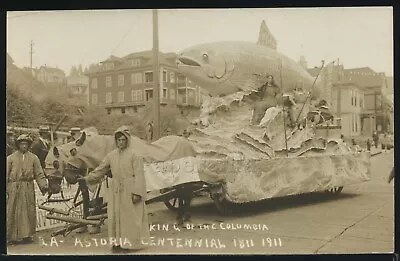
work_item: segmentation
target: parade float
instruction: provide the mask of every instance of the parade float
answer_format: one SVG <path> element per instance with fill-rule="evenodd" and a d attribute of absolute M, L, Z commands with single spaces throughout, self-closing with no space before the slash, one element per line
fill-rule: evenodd
<path fill-rule="evenodd" d="M 137 138 L 131 139 L 131 146 L 144 158 L 146 184 L 149 195 L 146 204 L 161 201 L 170 209 L 178 210 L 187 207 L 198 192 L 208 192 L 217 207 L 223 213 L 227 213 L 232 205 L 315 192 L 325 192 L 336 195 L 346 186 L 370 180 L 370 152 L 356 150 L 342 140 L 340 123 L 334 117 L 327 106 L 321 101 L 320 92 L 325 76 L 315 79 L 289 59 L 271 50 L 251 44 L 223 44 L 196 47 L 183 52 L 177 59 L 178 67 L 182 73 L 205 87 L 212 95 L 202 103 L 200 116 L 192 119 L 192 125 L 185 133 L 185 137 L 167 136 L 151 143 Z M 46 206 L 54 194 L 61 193 L 61 180 L 65 180 L 70 184 L 77 184 L 77 176 L 84 175 L 97 166 L 108 152 L 116 148 L 113 136 L 84 131 L 78 140 L 52 149 L 46 158 L 46 171 L 51 187 L 49 197 L 39 208 L 50 212 L 45 218 L 60 220 L 70 224 L 53 235 L 66 234 L 77 228 L 88 225 L 100 227 L 107 217 L 106 195 L 100 193 L 112 179 L 107 179 L 97 187 L 91 189 L 81 182 L 74 198 L 65 199 L 73 202 L 73 207 L 83 206 L 83 215 L 79 218 L 68 216 L 71 210 L 63 211 Z M 276 106 L 268 108 L 259 124 L 251 124 L 254 103 L 257 102 L 259 89 L 268 75 L 274 75 L 284 94 L 278 98 L 281 102 Z M 319 72 L 324 74 L 324 63 Z M 90 199 L 90 191 L 96 195 Z M 79 194 L 82 199 L 77 201 Z M 300 82 L 302 88 L 297 88 Z"/>

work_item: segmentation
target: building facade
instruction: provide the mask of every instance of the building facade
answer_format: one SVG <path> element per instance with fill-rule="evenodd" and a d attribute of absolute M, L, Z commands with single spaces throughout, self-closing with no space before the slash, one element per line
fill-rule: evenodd
<path fill-rule="evenodd" d="M 363 91 L 355 84 L 351 82 L 336 82 L 332 84 L 332 105 L 331 109 L 333 113 L 337 116 L 341 118 L 342 134 L 346 137 L 352 137 L 361 135 L 363 131 L 363 125 L 361 119 L 362 113 L 364 109 L 365 104 Z"/>
<path fill-rule="evenodd" d="M 145 51 L 130 54 L 124 57 L 118 57 L 112 56 L 108 59 L 100 63 L 100 65 L 93 68 L 87 73 L 89 80 L 89 104 L 92 106 L 100 106 L 106 109 L 109 114 L 131 114 L 135 113 L 144 106 L 153 101 L 154 93 L 153 55 L 152 51 Z M 159 53 L 160 99 L 161 105 L 172 104 L 180 106 L 200 106 L 201 102 L 200 87 L 191 82 L 178 72 L 176 65 L 176 54 L 172 53 Z"/>
<path fill-rule="evenodd" d="M 42 66 L 37 70 L 36 75 L 37 80 L 38 80 L 46 85 L 53 85 L 51 84 L 59 85 L 65 83 L 66 78 L 65 76 L 65 72 L 60 69 L 46 66 Z"/>
<path fill-rule="evenodd" d="M 384 73 L 377 73 L 368 67 L 361 67 L 363 68 L 346 69 L 344 72 L 344 76 L 347 81 L 350 81 L 358 85 L 363 91 L 365 103 L 361 118 L 362 123 L 364 127 L 362 135 L 371 136 L 373 131 L 385 132 L 390 130 L 390 105 L 387 98 L 390 93 L 389 87 L 387 83 L 387 79 Z"/>

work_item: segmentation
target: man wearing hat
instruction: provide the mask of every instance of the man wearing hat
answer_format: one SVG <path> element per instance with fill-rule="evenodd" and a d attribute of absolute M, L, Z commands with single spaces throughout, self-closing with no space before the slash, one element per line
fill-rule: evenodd
<path fill-rule="evenodd" d="M 48 191 L 48 185 L 39 161 L 38 157 L 34 154 L 28 151 L 32 143 L 32 139 L 27 135 L 20 135 L 15 143 L 17 150 L 7 157 L 6 177 L 7 191 L 7 208 L 6 212 L 7 216 L 7 239 L 9 243 L 24 242 L 33 242 L 33 237 L 36 231 L 36 206 L 34 180 L 36 181 L 43 195 Z"/>
<path fill-rule="evenodd" d="M 31 150 L 39 159 L 41 164 L 42 168 L 45 168 L 45 160 L 50 149 L 50 128 L 47 126 L 41 126 L 39 129 L 39 139 L 34 142 L 33 142 Z"/>
<path fill-rule="evenodd" d="M 70 134 L 74 139 L 75 140 L 79 138 L 81 134 L 81 129 L 78 127 L 74 127 L 70 129 Z"/>
<path fill-rule="evenodd" d="M 12 130 L 7 130 L 6 143 L 6 154 L 7 156 L 11 155 L 14 151 L 14 132 L 10 131 Z"/>

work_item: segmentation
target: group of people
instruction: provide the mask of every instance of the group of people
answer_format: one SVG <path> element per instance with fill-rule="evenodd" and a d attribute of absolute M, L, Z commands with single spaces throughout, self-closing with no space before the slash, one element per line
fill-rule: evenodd
<path fill-rule="evenodd" d="M 6 152 L 7 158 L 6 176 L 7 188 L 6 194 L 7 204 L 7 239 L 9 244 L 32 242 L 36 229 L 36 203 L 34 182 L 35 180 L 42 194 L 45 195 L 49 189 L 45 171 L 45 160 L 51 147 L 51 129 L 47 126 L 41 126 L 39 129 L 39 136 L 34 141 L 30 134 L 22 134 L 15 138 L 15 134 L 12 130 L 7 130 Z M 71 129 L 70 136 L 75 139 L 78 137 L 76 129 Z"/>
<path fill-rule="evenodd" d="M 98 167 L 84 177 L 79 177 L 79 180 L 91 185 L 101 182 L 106 173 L 111 171 L 113 181 L 110 187 L 110 197 L 108 201 L 108 233 L 110 238 L 115 238 L 115 244 L 111 249 L 116 252 L 122 252 L 142 249 L 147 243 L 150 236 L 145 203 L 147 193 L 144 172 L 144 165 L 143 158 L 137 154 L 133 148 L 129 146 L 130 134 L 126 128 L 121 128 L 114 133 L 117 148 L 108 154 Z M 34 242 L 33 237 L 36 231 L 36 206 L 34 180 L 36 182 L 42 194 L 45 195 L 49 189 L 44 169 L 45 159 L 50 148 L 49 138 L 50 130 L 44 127 L 39 129 L 39 138 L 34 142 L 30 136 L 25 134 L 20 135 L 15 141 L 15 151 L 9 152 L 11 148 L 7 147 L 7 168 L 6 172 L 7 182 L 7 239 L 9 244 Z M 8 136 L 12 141 L 12 136 L 9 132 Z"/>

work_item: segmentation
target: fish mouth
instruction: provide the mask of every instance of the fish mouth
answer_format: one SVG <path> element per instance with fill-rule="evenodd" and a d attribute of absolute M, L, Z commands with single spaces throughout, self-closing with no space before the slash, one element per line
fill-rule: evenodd
<path fill-rule="evenodd" d="M 181 65 L 195 67 L 199 67 L 201 66 L 198 62 L 193 59 L 186 57 L 180 56 L 182 57 L 178 57 L 176 61 L 178 66 L 183 66 Z"/>

